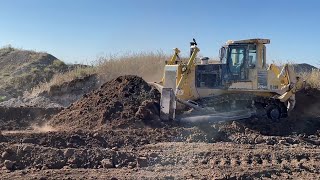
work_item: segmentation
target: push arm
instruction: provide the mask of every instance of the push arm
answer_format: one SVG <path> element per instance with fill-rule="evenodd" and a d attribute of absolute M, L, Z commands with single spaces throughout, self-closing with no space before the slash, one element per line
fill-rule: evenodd
<path fill-rule="evenodd" d="M 196 59 L 197 53 L 201 50 L 197 47 L 194 47 L 194 50 L 184 70 L 183 71 L 182 76 L 179 82 L 178 83 L 177 87 L 177 91 L 180 91 L 185 82 L 187 78 L 189 73 L 190 73 L 191 69 L 194 65 L 195 57 Z M 180 93 L 178 92 L 177 92 L 175 93 Z"/>

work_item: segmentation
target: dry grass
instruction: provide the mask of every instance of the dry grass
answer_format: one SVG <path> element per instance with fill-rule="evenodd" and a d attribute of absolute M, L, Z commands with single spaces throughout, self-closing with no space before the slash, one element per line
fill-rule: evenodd
<path fill-rule="evenodd" d="M 101 84 L 119 76 L 124 75 L 135 75 L 139 76 L 143 78 L 147 81 L 159 81 L 162 77 L 165 59 L 166 61 L 170 57 L 161 52 L 154 53 L 152 52 L 147 53 L 129 53 L 117 56 L 115 55 L 111 55 L 107 57 L 100 57 L 94 62 L 94 66 L 90 67 L 79 67 L 66 73 L 62 74 L 58 74 L 53 77 L 49 82 L 43 83 L 33 89 L 30 95 L 37 95 L 44 91 L 49 91 L 50 87 L 54 85 L 59 86 L 65 82 L 69 82 L 77 78 L 83 77 L 87 75 L 94 74 L 98 74 L 99 79 Z"/>
<path fill-rule="evenodd" d="M 97 68 L 95 67 L 82 67 L 80 66 L 68 72 L 54 75 L 52 79 L 48 82 L 42 83 L 32 89 L 31 95 L 36 95 L 44 91 L 49 91 L 50 87 L 54 85 L 57 86 L 61 85 L 65 82 L 69 82 L 75 79 L 87 76 L 88 75 L 95 74 Z"/>
<path fill-rule="evenodd" d="M 102 57 L 98 59 L 96 63 L 97 71 L 101 78 L 105 82 L 122 75 L 135 75 L 139 76 L 143 78 L 147 81 L 159 81 L 163 73 L 163 69 L 165 64 L 164 62 L 170 57 L 161 52 L 152 53 L 154 52 L 149 52 L 147 53 L 129 53 L 124 55 L 116 56 Z"/>
<path fill-rule="evenodd" d="M 10 45 L 5 45 L 7 46 L 2 46 L 0 49 L 0 56 L 2 56 L 6 54 L 10 53 L 10 52 L 15 50 L 15 48 L 14 48 Z"/>
<path fill-rule="evenodd" d="M 297 75 L 301 77 L 302 77 L 302 79 L 306 81 L 306 85 L 309 87 L 313 88 L 318 89 L 320 90 L 320 61 L 319 64 L 318 69 L 313 69 L 310 71 L 311 70 L 307 68 L 305 69 L 302 68 L 302 71 L 306 71 L 307 72 L 297 73 Z M 285 64 L 293 65 L 296 64 L 298 64 L 293 61 L 286 61 L 276 60 L 278 61 L 273 61 L 273 64 L 278 65 L 276 66 L 281 67 Z"/>
<path fill-rule="evenodd" d="M 320 89 L 320 69 L 313 69 L 312 72 L 308 73 L 302 73 L 301 76 L 305 81 L 306 79 L 307 86 L 311 86 L 309 87 Z"/>

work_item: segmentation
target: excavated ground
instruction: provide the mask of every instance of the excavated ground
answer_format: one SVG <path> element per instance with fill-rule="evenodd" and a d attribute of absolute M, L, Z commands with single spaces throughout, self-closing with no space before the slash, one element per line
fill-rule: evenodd
<path fill-rule="evenodd" d="M 47 119 L 61 111 L 63 108 L 58 107 L 56 108 L 51 108 L 53 107 L 48 108 L 36 107 L 8 107 L 0 106 L 0 130 L 24 130 L 35 124 L 40 124 L 44 123 L 45 119 Z"/>
<path fill-rule="evenodd" d="M 99 129 L 107 127 L 121 127 L 123 128 L 131 126 L 135 126 L 142 123 L 148 123 L 153 120 L 159 120 L 158 116 L 160 93 L 155 89 L 148 85 L 143 79 L 136 76 L 121 76 L 103 85 L 98 89 L 90 93 L 85 94 L 82 98 L 52 118 L 49 122 L 50 125 L 60 130 L 89 129 Z"/>
<path fill-rule="evenodd" d="M 290 118 L 277 122 L 271 122 L 266 119 L 260 119 L 252 118 L 239 121 L 211 124 L 203 124 L 161 123 L 156 115 L 159 103 L 159 94 L 140 78 L 133 76 L 123 76 L 105 84 L 100 88 L 85 95 L 79 100 L 50 119 L 47 126 L 39 127 L 34 130 L 28 130 L 25 124 L 13 123 L 21 131 L 9 131 L 5 127 L 0 138 L 0 179 L 118 179 L 284 179 L 288 178 L 297 179 L 320 179 L 320 91 L 312 89 L 304 90 L 298 93 L 296 109 L 290 114 Z M 32 121 L 21 116 L 17 116 L 17 120 Z"/>

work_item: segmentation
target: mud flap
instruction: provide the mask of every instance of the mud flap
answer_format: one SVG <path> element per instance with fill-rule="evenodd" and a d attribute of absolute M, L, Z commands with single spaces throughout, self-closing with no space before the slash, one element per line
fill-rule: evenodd
<path fill-rule="evenodd" d="M 160 119 L 164 121 L 174 120 L 175 118 L 175 112 L 176 106 L 175 95 L 172 89 L 173 88 L 162 88 L 160 104 Z"/>

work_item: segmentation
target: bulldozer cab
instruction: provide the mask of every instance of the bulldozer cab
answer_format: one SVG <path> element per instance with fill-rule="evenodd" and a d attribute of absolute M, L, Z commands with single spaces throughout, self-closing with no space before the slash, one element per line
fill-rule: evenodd
<path fill-rule="evenodd" d="M 233 81 L 248 81 L 254 79 L 250 79 L 250 72 L 259 69 L 266 69 L 266 57 L 265 44 L 269 44 L 271 40 L 265 39 L 251 39 L 247 40 L 233 41 L 228 41 L 227 44 L 220 49 L 220 58 L 221 64 L 225 64 L 225 76 L 228 80 Z"/>

